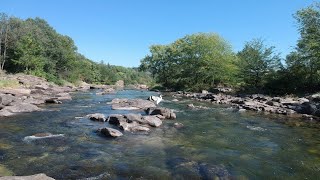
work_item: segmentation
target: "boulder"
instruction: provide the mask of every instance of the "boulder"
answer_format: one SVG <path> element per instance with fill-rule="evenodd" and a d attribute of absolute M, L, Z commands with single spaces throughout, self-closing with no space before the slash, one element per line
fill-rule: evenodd
<path fill-rule="evenodd" d="M 207 94 L 210 93 L 206 90 L 202 90 L 201 94 L 202 93 L 203 94 Z"/>
<path fill-rule="evenodd" d="M 6 176 L 0 177 L 0 180 L 54 180 L 54 179 L 42 173 L 41 174 L 37 174 L 28 176 Z"/>
<path fill-rule="evenodd" d="M 154 116 L 143 116 L 143 118 L 148 124 L 149 125 L 153 127 L 158 127 L 162 125 L 162 122 L 158 117 Z"/>
<path fill-rule="evenodd" d="M 7 88 L 5 89 L 0 89 L 0 93 L 5 94 L 11 94 L 15 96 L 26 96 L 24 95 L 29 96 L 31 94 L 31 90 L 30 89 L 22 88 Z"/>
<path fill-rule="evenodd" d="M 26 99 L 22 101 L 25 103 L 27 103 L 37 105 L 44 104 L 45 102 L 45 100 L 43 99 L 38 99 L 33 97 L 29 97 Z"/>
<path fill-rule="evenodd" d="M 244 104 L 244 100 L 241 98 L 235 98 L 231 100 L 231 103 L 238 104 Z"/>
<path fill-rule="evenodd" d="M 42 90 L 46 90 L 50 87 L 46 84 L 38 84 L 40 85 L 35 85 L 34 88 L 37 89 Z"/>
<path fill-rule="evenodd" d="M 150 130 L 151 129 L 145 126 L 141 126 L 137 125 L 138 126 L 134 126 L 130 128 L 130 131 L 133 132 L 149 132 Z"/>
<path fill-rule="evenodd" d="M 124 88 L 124 81 L 122 80 L 118 80 L 115 84 L 116 87 L 119 88 Z"/>
<path fill-rule="evenodd" d="M 96 121 L 100 121 L 105 122 L 106 120 L 106 118 L 104 114 L 99 113 L 95 113 L 93 114 L 88 114 L 87 117 L 91 120 Z"/>
<path fill-rule="evenodd" d="M 316 104 L 309 102 L 305 102 L 303 103 L 297 107 L 296 111 L 299 113 L 303 114 L 314 115 L 318 114 L 319 109 L 317 108 Z"/>
<path fill-rule="evenodd" d="M 148 127 L 139 125 L 137 122 L 128 123 L 124 122 L 122 122 L 120 126 L 118 127 L 122 130 L 130 132 L 149 132 L 150 130 L 150 128 Z"/>
<path fill-rule="evenodd" d="M 112 105 L 112 109 L 117 110 L 136 110 L 145 109 L 151 107 L 156 107 L 156 105 L 154 103 L 147 100 L 139 99 L 121 99 L 115 98 L 117 99 L 113 99 L 111 103 Z"/>
<path fill-rule="evenodd" d="M 39 111 L 42 110 L 35 105 L 27 103 L 18 103 L 13 106 L 7 106 L 0 110 L 0 116 L 9 116 L 14 114 L 14 113 L 31 112 L 35 111 Z"/>
<path fill-rule="evenodd" d="M 115 129 L 106 127 L 104 128 L 102 128 L 97 131 L 104 135 L 108 137 L 119 137 L 124 135 L 119 131 Z"/>
<path fill-rule="evenodd" d="M 109 115 L 107 119 L 107 120 L 109 123 L 110 124 L 118 126 L 120 126 L 122 122 L 127 122 L 127 120 L 123 115 L 117 114 L 111 114 L 113 115 Z"/>
<path fill-rule="evenodd" d="M 307 102 L 309 102 L 309 99 L 305 98 L 298 98 L 298 102 L 301 104 Z"/>
<path fill-rule="evenodd" d="M 311 100 L 316 102 L 320 102 L 320 93 L 315 94 L 311 95 Z"/>
<path fill-rule="evenodd" d="M 148 115 L 161 115 L 165 117 L 167 119 L 176 119 L 176 115 L 172 110 L 167 108 L 163 108 L 159 107 L 160 108 L 148 108 L 146 111 Z"/>
<path fill-rule="evenodd" d="M 8 106 L 11 102 L 18 101 L 18 98 L 10 94 L 1 94 L 0 97 L 0 104 L 5 105 L 3 106 Z"/>
<path fill-rule="evenodd" d="M 124 116 L 129 122 L 132 121 L 141 122 L 142 120 L 142 115 L 140 114 L 135 114 L 131 113 L 129 114 L 125 114 Z"/>

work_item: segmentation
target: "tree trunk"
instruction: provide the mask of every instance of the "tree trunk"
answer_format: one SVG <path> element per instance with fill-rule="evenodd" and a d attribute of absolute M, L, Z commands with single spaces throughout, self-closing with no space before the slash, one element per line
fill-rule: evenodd
<path fill-rule="evenodd" d="M 7 22 L 6 27 L 5 36 L 4 47 L 3 60 L 1 66 L 1 70 L 5 69 L 4 68 L 5 63 L 6 59 L 6 53 L 8 46 L 8 36 L 9 26 L 9 22 Z"/>

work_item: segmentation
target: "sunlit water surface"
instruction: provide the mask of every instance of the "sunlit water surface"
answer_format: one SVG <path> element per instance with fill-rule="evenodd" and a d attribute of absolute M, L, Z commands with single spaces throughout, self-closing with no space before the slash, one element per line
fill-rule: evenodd
<path fill-rule="evenodd" d="M 29 175 L 39 173 L 44 173 L 51 177 L 58 179 L 82 179 L 86 178 L 97 179 L 203 179 L 210 178 L 198 170 L 193 164 L 204 164 L 217 170 L 217 178 L 221 169 L 228 171 L 231 177 L 238 179 L 316 179 L 320 177 L 320 136 L 318 124 L 302 122 L 298 119 L 290 118 L 283 116 L 261 114 L 253 112 L 244 112 L 240 113 L 226 107 L 204 103 L 195 102 L 188 99 L 181 99 L 177 102 L 172 102 L 172 97 L 168 95 L 164 96 L 165 101 L 161 102 L 160 106 L 167 107 L 175 110 L 178 118 L 174 120 L 166 120 L 160 128 L 153 128 L 149 134 L 141 134 L 125 132 L 123 137 L 115 139 L 106 138 L 98 135 L 95 131 L 100 127 L 111 126 L 107 123 L 95 122 L 84 117 L 89 113 L 102 113 L 106 115 L 118 113 L 128 113 L 133 111 L 123 111 L 111 110 L 110 101 L 114 98 L 141 98 L 145 99 L 155 92 L 126 90 L 111 95 L 95 95 L 95 91 L 73 94 L 73 100 L 64 102 L 63 104 L 44 106 L 48 111 L 29 113 L 0 119 L 0 175 L 5 175 L 9 173 L 16 175 Z M 23 141 L 24 137 L 43 132 L 49 132 L 53 134 L 64 134 L 64 137 L 53 138 L 34 141 Z M 210 109 L 202 110 L 191 110 L 186 107 L 190 103 L 210 107 Z M 184 128 L 177 129 L 172 125 L 176 122 L 184 123 Z M 184 169 L 179 168 L 179 163 L 192 164 Z M 143 110 L 132 112 L 144 114 Z"/>

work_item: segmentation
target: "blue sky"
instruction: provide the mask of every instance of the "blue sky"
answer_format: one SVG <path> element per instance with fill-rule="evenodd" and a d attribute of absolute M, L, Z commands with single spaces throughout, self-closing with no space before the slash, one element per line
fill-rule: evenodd
<path fill-rule="evenodd" d="M 144 56 L 149 53 L 149 46 L 153 44 L 167 44 L 188 34 L 200 32 L 216 32 L 230 43 L 235 51 L 241 50 L 245 42 L 249 41 L 255 38 L 263 38 L 268 45 L 274 45 L 284 58 L 294 47 L 299 36 L 296 23 L 292 15 L 298 10 L 311 4 L 314 0 L 188 0 L 90 0 L 1 0 L 0 11 L 24 19 L 31 17 L 39 17 L 44 19 L 60 33 L 69 36 L 74 40 L 79 52 L 90 59 L 98 62 L 103 60 L 107 63 L 129 67 L 137 67 Z"/>

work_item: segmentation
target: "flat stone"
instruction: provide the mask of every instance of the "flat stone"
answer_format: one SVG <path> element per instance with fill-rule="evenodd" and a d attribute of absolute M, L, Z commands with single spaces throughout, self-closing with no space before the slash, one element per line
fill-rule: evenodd
<path fill-rule="evenodd" d="M 154 127 L 158 127 L 162 125 L 162 122 L 158 117 L 154 116 L 143 116 L 143 118 L 150 126 Z"/>
<path fill-rule="evenodd" d="M 115 129 L 106 127 L 98 130 L 101 134 L 102 134 L 108 137 L 119 137 L 124 135 L 119 131 Z"/>
<path fill-rule="evenodd" d="M 113 99 L 111 103 L 112 105 L 112 109 L 117 110 L 134 110 L 145 109 L 151 107 L 156 107 L 154 103 L 147 100 L 139 99 L 121 99 L 115 98 L 117 99 Z"/>

